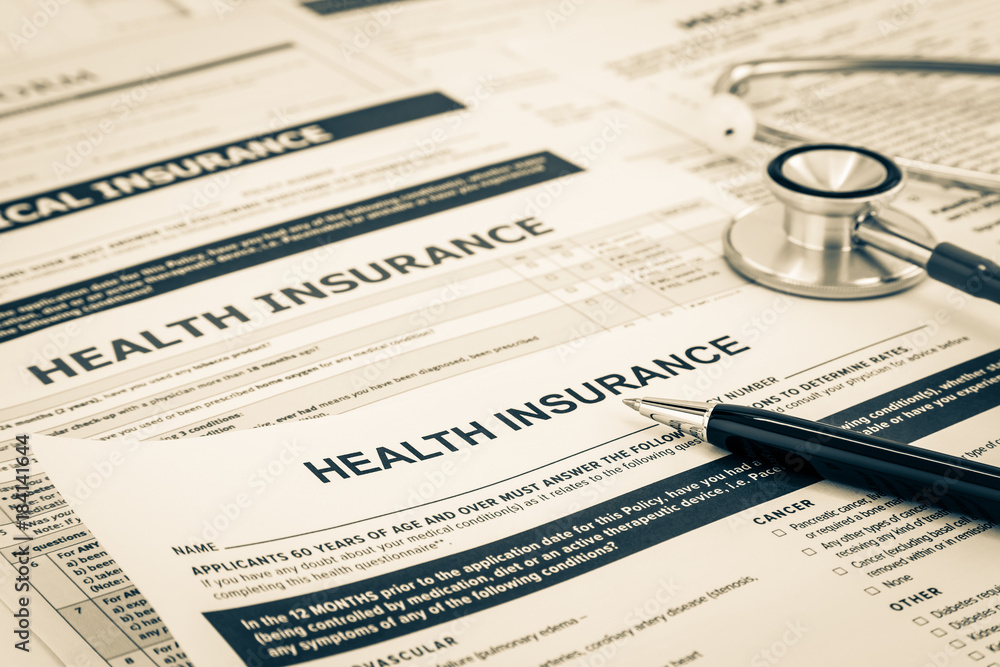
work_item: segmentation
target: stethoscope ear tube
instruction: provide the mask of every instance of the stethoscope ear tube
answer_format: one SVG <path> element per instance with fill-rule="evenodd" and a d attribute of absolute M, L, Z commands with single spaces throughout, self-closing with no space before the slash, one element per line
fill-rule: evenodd
<path fill-rule="evenodd" d="M 746 147 L 755 135 L 758 140 L 778 146 L 810 143 L 811 138 L 759 122 L 750 106 L 741 98 L 752 79 L 810 73 L 853 72 L 913 72 L 1000 76 L 1000 62 L 911 57 L 905 58 L 863 55 L 833 55 L 823 57 L 770 59 L 749 61 L 733 65 L 721 73 L 713 86 L 714 100 L 711 104 L 714 108 L 706 116 L 710 119 L 723 111 L 731 121 L 708 123 L 720 131 L 710 142 L 713 146 L 737 150 Z M 915 178 L 938 183 L 947 187 L 955 186 L 987 192 L 1000 192 L 1000 175 L 926 162 L 896 155 L 895 160 Z"/>

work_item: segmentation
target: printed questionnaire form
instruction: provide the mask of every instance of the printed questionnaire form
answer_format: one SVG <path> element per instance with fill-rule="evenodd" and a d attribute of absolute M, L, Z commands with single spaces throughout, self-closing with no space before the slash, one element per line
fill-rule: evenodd
<path fill-rule="evenodd" d="M 439 1 L 344 9 L 344 3 L 225 3 L 222 13 L 194 5 L 187 18 L 154 30 L 139 20 L 119 39 L 1 69 L 0 86 L 64 75 L 65 87 L 1 102 L 0 254 L 0 349 L 13 372 L 0 400 L 0 598 L 14 610 L 20 549 L 31 545 L 31 632 L 67 665 L 294 664 L 318 657 L 328 664 L 775 664 L 844 664 L 844 637 L 862 638 L 857 664 L 989 664 L 997 660 L 995 530 L 979 522 L 744 463 L 673 432 L 637 423 L 617 399 L 638 392 L 753 404 L 997 464 L 997 313 L 933 284 L 881 301 L 829 303 L 784 296 L 744 282 L 721 259 L 720 236 L 732 213 L 766 196 L 756 176 L 765 148 L 731 160 L 695 143 L 681 113 L 726 59 L 800 47 L 812 34 L 818 51 L 922 44 L 932 51 L 995 48 L 981 32 L 996 22 L 991 3 L 973 0 L 922 8 L 867 45 L 893 3 L 767 3 L 732 16 L 718 0 L 692 12 L 643 2 L 548 6 L 532 3 Z M 941 236 L 996 255 L 995 199 L 917 186 L 900 202 Z M 961 121 L 927 135 L 907 133 L 859 101 L 841 116 L 917 151 L 952 148 L 987 169 L 993 134 L 978 130 L 984 106 L 963 103 Z M 19 527 L 17 433 L 31 431 L 30 515 Z M 987 85 L 948 81 L 947 98 L 988 101 Z M 838 130 L 837 113 L 813 103 L 808 120 Z M 807 93 L 867 85 L 793 79 Z M 709 50 L 682 62 L 667 58 L 693 45 Z M 724 646 L 705 628 L 727 626 Z M 597 41 L 587 35 L 632 21 Z"/>

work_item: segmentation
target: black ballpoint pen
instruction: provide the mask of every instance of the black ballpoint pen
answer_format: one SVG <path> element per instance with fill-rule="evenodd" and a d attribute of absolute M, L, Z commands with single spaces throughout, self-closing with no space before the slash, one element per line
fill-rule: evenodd
<path fill-rule="evenodd" d="M 738 455 L 799 472 L 811 473 L 827 479 L 861 487 L 1000 524 L 1000 468 L 913 446 L 764 410 L 736 405 L 653 398 L 623 399 L 625 404 L 649 418 Z"/>

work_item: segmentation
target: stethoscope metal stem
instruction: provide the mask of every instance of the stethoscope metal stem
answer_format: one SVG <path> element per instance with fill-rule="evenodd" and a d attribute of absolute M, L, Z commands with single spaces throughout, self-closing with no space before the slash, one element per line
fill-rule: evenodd
<path fill-rule="evenodd" d="M 864 243 L 925 269 L 933 253 L 933 248 L 926 244 L 904 236 L 884 225 L 875 216 L 867 215 L 859 219 L 853 231 L 852 240 L 856 243 Z"/>

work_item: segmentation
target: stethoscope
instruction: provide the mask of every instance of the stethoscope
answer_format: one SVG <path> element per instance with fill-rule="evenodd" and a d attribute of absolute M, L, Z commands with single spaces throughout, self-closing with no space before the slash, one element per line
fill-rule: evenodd
<path fill-rule="evenodd" d="M 833 299 L 868 298 L 892 293 L 911 287 L 927 275 L 974 296 L 1000 302 L 1000 265 L 949 243 L 936 244 L 927 228 L 909 215 L 886 206 L 904 187 L 904 173 L 945 185 L 1000 192 L 1000 176 L 901 158 L 891 159 L 868 149 L 838 144 L 808 144 L 786 150 L 769 162 L 764 180 L 779 201 L 758 207 L 736 217 L 725 230 L 723 243 L 726 260 L 741 274 L 763 285 L 793 294 Z M 807 142 L 811 139 L 756 122 L 751 108 L 739 97 L 751 78 L 805 73 L 871 70 L 1000 74 L 999 63 L 911 59 L 833 57 L 755 61 L 733 66 L 720 77 L 715 86 L 714 113 L 728 116 L 721 132 L 721 142 L 739 146 L 753 137 L 773 143 Z"/>

